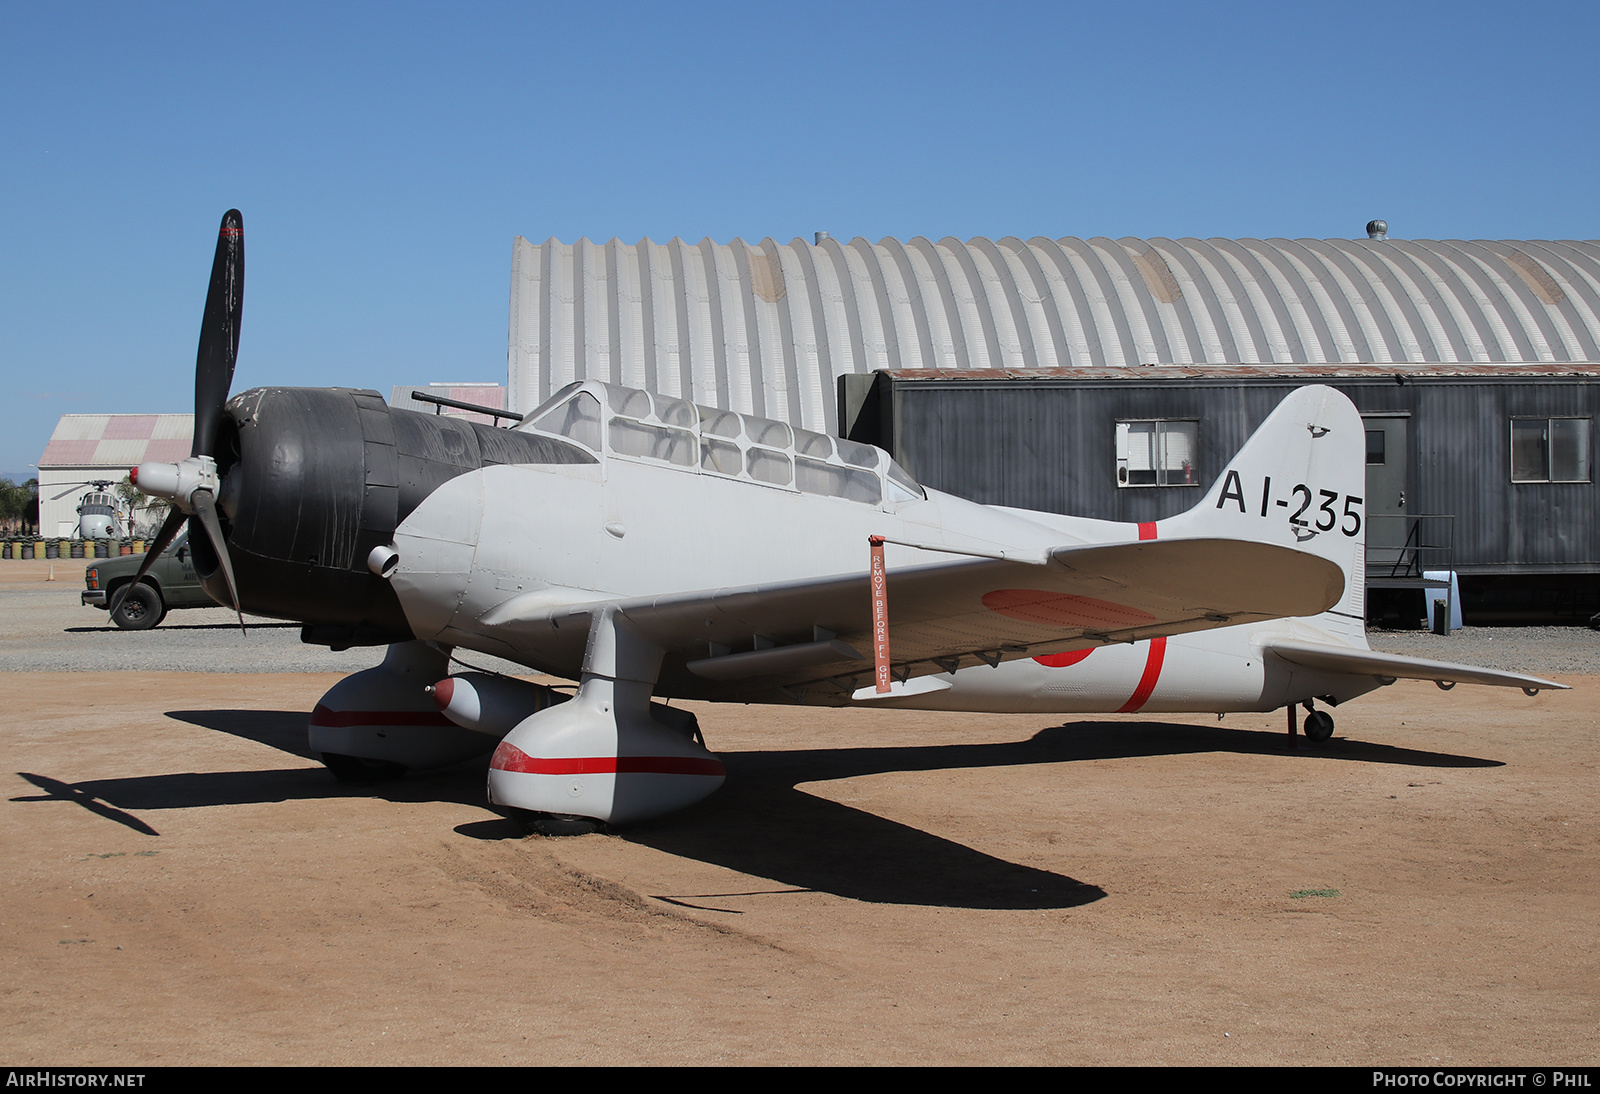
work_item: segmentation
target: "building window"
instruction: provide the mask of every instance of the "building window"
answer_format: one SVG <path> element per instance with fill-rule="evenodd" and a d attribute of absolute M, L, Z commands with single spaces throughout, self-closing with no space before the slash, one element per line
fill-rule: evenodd
<path fill-rule="evenodd" d="M 1117 421 L 1116 426 L 1117 483 L 1119 487 L 1167 486 L 1197 486 L 1201 484 L 1197 466 L 1198 420 L 1147 420 L 1143 421 Z"/>
<path fill-rule="evenodd" d="M 1366 465 L 1386 465 L 1386 433 L 1382 430 L 1367 430 L 1365 434 L 1366 442 Z"/>
<path fill-rule="evenodd" d="M 1586 483 L 1591 481 L 1590 464 L 1590 418 L 1514 418 L 1511 422 L 1511 475 L 1513 483 Z"/>

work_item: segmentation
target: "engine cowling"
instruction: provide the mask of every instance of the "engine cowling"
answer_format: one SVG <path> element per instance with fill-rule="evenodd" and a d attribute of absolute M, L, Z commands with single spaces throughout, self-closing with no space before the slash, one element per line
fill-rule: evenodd
<path fill-rule="evenodd" d="M 591 453 L 559 439 L 478 424 L 460 418 L 392 409 L 376 391 L 341 388 L 257 388 L 230 399 L 212 454 L 219 478 L 218 509 L 244 611 L 307 623 L 306 639 L 336 645 L 389 643 L 413 638 L 399 601 L 388 581 L 367 566 L 374 549 L 392 544 L 398 524 L 442 483 L 490 464 L 563 464 L 596 462 Z M 226 602 L 219 561 L 203 537 L 190 537 L 197 571 L 209 593 Z"/>

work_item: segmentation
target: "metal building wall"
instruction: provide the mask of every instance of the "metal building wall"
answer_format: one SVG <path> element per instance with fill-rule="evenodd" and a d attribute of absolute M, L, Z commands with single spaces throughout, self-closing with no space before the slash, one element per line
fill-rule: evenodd
<path fill-rule="evenodd" d="M 1600 360 L 1600 241 L 1064 239 L 928 240 L 744 242 L 532 243 L 514 242 L 509 359 L 511 409 L 527 411 L 569 381 L 597 377 L 836 433 L 836 377 L 882 369 L 1022 369 L 1167 363 L 1526 363 Z"/>
<path fill-rule="evenodd" d="M 1404 384 L 1377 369 L 1364 370 L 1377 375 L 1318 375 L 1310 368 L 1283 375 L 1187 375 L 1163 379 L 1156 370 L 1108 370 L 1104 377 L 989 379 L 879 376 L 886 405 L 878 422 L 861 422 L 854 438 L 880 443 L 925 484 L 979 502 L 1128 522 L 1161 520 L 1196 505 L 1235 453 L 1289 391 L 1309 383 L 1326 383 L 1346 393 L 1363 413 L 1409 414 L 1407 508 L 1411 514 L 1453 514 L 1454 568 L 1466 573 L 1600 573 L 1600 496 L 1590 483 L 1512 483 L 1510 475 L 1510 420 L 1516 416 L 1600 418 L 1600 369 L 1589 365 L 1560 375 L 1515 368 L 1498 375 L 1482 367 L 1473 375 L 1440 376 L 1407 369 Z M 1118 488 L 1113 432 L 1117 419 L 1191 419 L 1200 421 L 1197 485 Z M 1591 435 L 1590 467 L 1595 467 L 1600 435 Z"/>

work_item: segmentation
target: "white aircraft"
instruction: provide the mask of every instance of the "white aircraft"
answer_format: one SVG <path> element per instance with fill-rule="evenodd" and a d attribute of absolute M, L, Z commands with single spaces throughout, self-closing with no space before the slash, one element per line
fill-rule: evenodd
<path fill-rule="evenodd" d="M 188 514 L 197 569 L 218 602 L 304 622 L 307 642 L 389 645 L 383 665 L 346 678 L 325 695 L 310 718 L 311 747 L 344 778 L 449 764 L 489 752 L 490 801 L 537 816 L 619 824 L 667 813 L 712 793 L 725 776 L 689 713 L 658 698 L 1015 712 L 1260 711 L 1305 706 L 1307 737 L 1326 741 L 1334 723 L 1313 701 L 1335 705 L 1403 677 L 1543 689 L 1564 686 L 1537 677 L 1376 653 L 1364 636 L 1364 426 L 1353 404 L 1329 387 L 1303 387 L 1284 400 L 1190 512 L 1157 523 L 1123 524 L 981 505 L 921 487 L 881 450 L 772 421 L 591 380 L 566 387 L 510 430 L 388 408 L 374 391 L 258 388 L 227 401 L 237 346 L 243 265 L 238 212 L 224 219 L 201 340 L 193 456 L 179 464 L 142 464 L 136 485 L 176 505 L 145 564 L 169 543 Z M 577 683 L 575 695 L 511 677 L 448 670 L 453 650 L 486 652 Z"/>
<path fill-rule="evenodd" d="M 113 481 L 101 479 L 83 481 L 67 484 L 67 488 L 51 498 L 52 502 L 86 487 L 75 510 L 79 516 L 77 538 L 85 540 L 126 535 L 133 519 L 124 516 L 122 500 L 110 491 Z"/>

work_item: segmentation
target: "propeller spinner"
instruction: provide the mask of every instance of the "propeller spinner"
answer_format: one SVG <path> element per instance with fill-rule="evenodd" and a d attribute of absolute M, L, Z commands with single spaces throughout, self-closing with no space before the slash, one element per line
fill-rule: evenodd
<path fill-rule="evenodd" d="M 242 219 L 238 210 L 229 210 L 222 219 L 201 329 L 196 370 L 194 432 L 190 457 L 178 463 L 144 462 L 130 474 L 133 484 L 144 494 L 169 500 L 173 506 L 133 580 L 122 587 L 110 608 L 114 614 L 123 596 L 143 579 L 162 552 L 171 544 L 186 519 L 191 521 L 190 541 L 197 540 L 195 522 L 213 549 L 223 573 L 229 598 L 244 628 L 232 563 L 217 514 L 216 499 L 222 490 L 214 450 L 236 364 L 242 309 L 244 265 Z"/>

